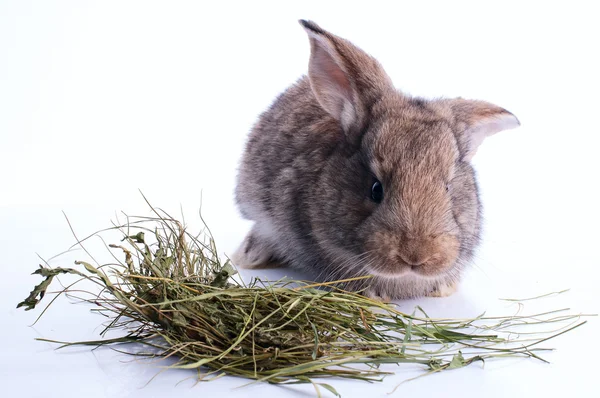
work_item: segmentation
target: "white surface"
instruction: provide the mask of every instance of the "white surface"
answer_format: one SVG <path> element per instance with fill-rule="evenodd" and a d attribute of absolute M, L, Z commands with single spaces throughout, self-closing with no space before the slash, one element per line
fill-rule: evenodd
<path fill-rule="evenodd" d="M 211 396 L 216 393 L 234 397 L 257 396 L 299 397 L 314 395 L 313 387 L 257 385 L 236 389 L 245 380 L 226 378 L 194 386 L 191 372 L 163 372 L 146 385 L 161 365 L 132 362 L 130 357 L 105 349 L 79 348 L 57 351 L 50 345 L 32 340 L 37 337 L 71 340 L 97 338 L 100 320 L 85 308 L 60 300 L 34 328 L 27 327 L 41 311 L 24 312 L 13 308 L 39 280 L 28 275 L 39 264 L 35 252 L 48 259 L 74 242 L 60 210 L 65 210 L 80 236 L 107 226 L 117 210 L 148 215 L 137 189 L 141 189 L 152 202 L 177 214 L 181 203 L 192 229 L 203 189 L 203 212 L 223 252 L 231 253 L 249 226 L 236 213 L 232 197 L 236 166 L 250 125 L 276 95 L 306 71 L 309 46 L 297 18 L 313 19 L 327 29 L 355 42 L 380 60 L 399 88 L 421 96 L 461 96 L 494 102 L 517 114 L 523 126 L 487 139 L 475 157 L 485 208 L 485 241 L 459 292 L 454 297 L 400 303 L 409 312 L 417 302 L 436 316 L 478 315 L 484 309 L 503 316 L 516 310 L 498 297 L 526 297 L 571 287 L 570 293 L 532 303 L 529 310 L 571 307 L 574 312 L 598 312 L 599 224 L 599 82 L 598 40 L 600 29 L 591 3 L 505 2 L 485 6 L 479 2 L 392 2 L 388 3 L 308 2 L 244 3 L 166 2 L 0 1 L 0 308 L 2 353 L 0 376 L 4 397 L 100 397 Z M 593 318 L 585 327 L 546 344 L 559 350 L 549 355 L 550 366 L 530 360 L 499 361 L 425 378 L 401 386 L 395 395 L 486 397 L 523 396 L 587 396 L 596 391 L 599 321 Z M 377 384 L 329 380 L 344 396 L 386 396 L 401 380 L 418 373 L 391 366 L 398 373 Z M 52 265 L 72 265 L 70 258 Z"/>

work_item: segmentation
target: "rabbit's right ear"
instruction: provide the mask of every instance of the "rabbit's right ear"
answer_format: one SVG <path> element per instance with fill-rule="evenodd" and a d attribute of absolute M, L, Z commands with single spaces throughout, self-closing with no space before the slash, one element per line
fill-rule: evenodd
<path fill-rule="evenodd" d="M 502 131 L 518 127 L 520 123 L 516 116 L 505 109 L 493 104 L 483 101 L 456 98 L 456 99 L 445 100 L 450 106 L 455 116 L 458 130 L 458 141 L 461 148 L 462 161 L 470 161 L 476 153 L 478 148 L 485 138 Z"/>
<path fill-rule="evenodd" d="M 380 97 L 382 91 L 392 87 L 391 81 L 379 63 L 373 58 L 349 42 L 327 32 L 311 21 L 299 20 L 310 38 L 311 52 L 308 75 L 311 87 L 321 107 L 339 121 L 345 133 L 351 138 L 364 127 L 368 117 L 367 113 L 372 103 Z"/>

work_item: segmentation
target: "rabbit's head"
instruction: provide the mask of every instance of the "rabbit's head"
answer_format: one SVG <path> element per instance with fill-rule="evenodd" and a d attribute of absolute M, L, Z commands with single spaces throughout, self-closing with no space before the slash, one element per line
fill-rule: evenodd
<path fill-rule="evenodd" d="M 476 182 L 470 160 L 485 137 L 505 129 L 516 127 L 519 123 L 514 115 L 502 108 L 486 102 L 461 99 L 426 100 L 405 95 L 394 88 L 390 79 L 377 61 L 350 43 L 323 30 L 312 22 L 301 21 L 310 38 L 311 52 L 308 74 L 311 88 L 321 107 L 339 123 L 345 156 L 330 158 L 335 164 L 323 168 L 322 178 L 315 183 L 321 185 L 311 207 L 313 229 L 319 243 L 341 267 L 354 268 L 351 272 L 344 270 L 343 275 L 371 273 L 381 278 L 398 278 L 406 275 L 428 279 L 453 279 L 470 256 L 479 238 L 480 210 Z M 343 270 L 334 267 L 330 272 L 334 276 Z"/>

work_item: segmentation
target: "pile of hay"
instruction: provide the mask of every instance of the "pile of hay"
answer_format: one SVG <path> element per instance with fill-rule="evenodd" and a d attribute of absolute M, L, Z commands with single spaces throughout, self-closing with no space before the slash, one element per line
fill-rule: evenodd
<path fill-rule="evenodd" d="M 108 245 L 115 254 L 116 263 L 101 265 L 78 261 L 79 269 L 41 267 L 34 272 L 45 278 L 18 307 L 31 310 L 39 303 L 53 279 L 63 273 L 80 277 L 58 294 L 74 292 L 74 285 L 84 280 L 93 282 L 99 288 L 80 298 L 96 306 L 96 310 L 109 317 L 102 335 L 110 331 L 122 331 L 123 337 L 65 344 L 101 345 L 134 342 L 149 344 L 157 356 L 177 357 L 175 368 L 195 368 L 204 381 L 225 374 L 274 383 L 310 382 L 338 394 L 329 384 L 317 383 L 313 379 L 323 377 L 339 377 L 373 381 L 388 373 L 379 368 L 380 363 L 417 364 L 425 369 L 425 374 L 462 367 L 475 362 L 497 357 L 516 356 L 532 357 L 541 360 L 539 343 L 582 325 L 578 315 L 563 315 L 551 312 L 529 316 L 479 317 L 471 319 L 432 319 L 418 307 L 419 316 L 399 312 L 392 306 L 337 288 L 335 283 L 325 285 L 296 281 L 263 282 L 257 279 L 246 285 L 233 279 L 235 271 L 229 261 L 221 262 L 213 239 L 208 228 L 198 235 L 191 235 L 182 223 L 160 210 L 152 208 L 156 217 L 128 218 L 127 224 L 112 227 L 123 234 L 121 243 Z M 521 339 L 515 330 L 525 323 L 562 322 L 561 328 L 534 338 Z"/>

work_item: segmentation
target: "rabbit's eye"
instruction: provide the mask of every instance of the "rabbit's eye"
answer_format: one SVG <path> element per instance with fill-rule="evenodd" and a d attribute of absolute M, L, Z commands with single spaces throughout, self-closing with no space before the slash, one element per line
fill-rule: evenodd
<path fill-rule="evenodd" d="M 383 195 L 384 195 L 383 191 L 383 187 L 381 183 L 381 182 L 376 179 L 375 180 L 371 188 L 371 198 L 374 202 L 379 203 L 383 200 Z"/>

